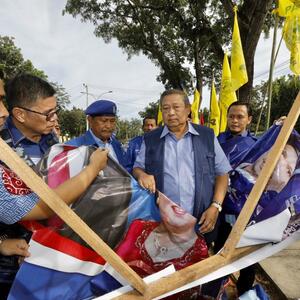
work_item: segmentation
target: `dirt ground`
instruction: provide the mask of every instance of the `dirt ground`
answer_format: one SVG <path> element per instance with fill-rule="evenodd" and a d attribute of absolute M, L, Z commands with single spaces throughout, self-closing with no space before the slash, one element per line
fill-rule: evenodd
<path fill-rule="evenodd" d="M 260 268 L 258 264 L 256 268 L 255 284 L 257 283 L 261 285 L 270 298 L 272 300 L 287 300 L 287 298 L 286 298 L 272 281 L 264 272 L 261 268 Z M 235 300 L 238 298 L 237 295 L 237 290 L 235 284 L 236 281 L 239 275 L 239 271 L 230 276 L 230 281 L 226 288 L 226 293 L 229 300 Z"/>

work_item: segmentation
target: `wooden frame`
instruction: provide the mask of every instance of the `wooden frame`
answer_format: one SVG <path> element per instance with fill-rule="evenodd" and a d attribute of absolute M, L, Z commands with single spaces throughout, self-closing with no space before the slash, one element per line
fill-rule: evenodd
<path fill-rule="evenodd" d="M 218 254 L 149 284 L 145 284 L 141 277 L 136 273 L 94 232 L 65 204 L 55 192 L 51 190 L 43 180 L 31 170 L 19 156 L 0 138 L 0 159 L 11 169 L 66 223 L 94 250 L 100 255 L 122 276 L 137 290 L 121 296 L 115 299 L 151 299 L 167 292 L 171 291 L 206 275 L 256 250 L 262 246 L 253 246 L 236 249 L 236 246 L 259 200 L 283 150 L 299 116 L 300 110 L 300 92 L 299 92 L 287 117 L 276 141 L 268 155 L 266 163 L 263 168 L 226 242 L 222 251 Z"/>

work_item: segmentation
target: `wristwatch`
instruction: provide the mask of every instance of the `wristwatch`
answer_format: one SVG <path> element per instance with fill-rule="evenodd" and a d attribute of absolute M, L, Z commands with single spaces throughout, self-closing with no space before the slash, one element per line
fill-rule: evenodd
<path fill-rule="evenodd" d="M 211 204 L 213 206 L 217 208 L 220 213 L 222 210 L 222 203 L 219 202 L 215 200 L 213 200 Z"/>

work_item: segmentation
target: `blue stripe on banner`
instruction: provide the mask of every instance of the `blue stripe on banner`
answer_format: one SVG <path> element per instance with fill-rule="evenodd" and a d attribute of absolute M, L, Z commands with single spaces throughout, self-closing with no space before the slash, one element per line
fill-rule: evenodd
<path fill-rule="evenodd" d="M 131 178 L 131 182 L 132 194 L 129 207 L 127 229 L 131 223 L 136 219 L 151 220 L 156 221 L 160 221 L 160 216 L 159 212 L 158 207 L 155 203 L 156 199 L 155 200 L 155 195 L 141 188 L 140 186 L 134 178 Z"/>
<path fill-rule="evenodd" d="M 107 272 L 103 271 L 102 273 L 94 277 L 91 281 L 91 288 L 95 296 L 101 296 L 105 294 L 115 290 L 121 287 L 122 285 L 113 277 L 109 274 Z"/>
<path fill-rule="evenodd" d="M 16 277 L 9 295 L 8 300 L 19 300 L 23 299 L 42 300 L 75 300 L 92 299 L 94 296 L 92 292 L 90 282 L 93 277 L 88 276 L 76 273 L 66 273 L 38 266 L 25 262 L 24 262 Z"/>

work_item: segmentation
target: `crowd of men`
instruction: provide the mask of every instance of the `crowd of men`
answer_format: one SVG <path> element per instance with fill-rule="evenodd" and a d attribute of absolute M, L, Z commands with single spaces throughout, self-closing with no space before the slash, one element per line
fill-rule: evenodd
<path fill-rule="evenodd" d="M 161 94 L 160 102 L 164 125 L 157 126 L 155 116 L 146 117 L 143 122 L 144 135 L 136 137 L 129 141 L 127 152 L 123 150 L 121 145 L 115 136 L 117 106 L 113 101 L 99 100 L 91 104 L 85 111 L 90 128 L 82 135 L 71 140 L 66 143 L 73 146 L 91 145 L 101 148 L 94 153 L 89 165 L 78 176 L 88 178 L 83 183 L 76 176 L 55 189 L 62 199 L 68 204 L 76 200 L 88 186 L 100 170 L 105 167 L 108 154 L 136 178 L 141 187 L 154 193 L 158 189 L 198 220 L 200 233 L 205 235 L 207 243 L 215 242 L 217 250 L 221 248 L 230 230 L 230 225 L 226 223 L 225 217 L 221 212 L 228 185 L 228 174 L 232 167 L 231 157 L 238 151 L 243 151 L 251 146 L 257 139 L 249 133 L 247 127 L 251 121 L 251 111 L 248 103 L 236 102 L 228 108 L 228 130 L 216 137 L 210 128 L 189 122 L 190 102 L 185 93 L 179 90 L 168 90 Z M 58 137 L 54 127 L 58 127 L 57 119 L 58 106 L 54 88 L 46 81 L 30 74 L 20 74 L 5 84 L 0 80 L 0 113 L 1 137 L 12 148 L 33 168 L 52 145 L 58 143 Z M 6 299 L 14 274 L 7 278 L 2 278 L 1 259 L 5 257 L 26 257 L 30 255 L 28 247 L 30 236 L 22 237 L 13 237 L 8 234 L 20 220 L 35 220 L 46 219 L 54 213 L 23 183 L 22 188 L 25 192 L 19 193 L 13 190 L 16 175 L 4 165 L 1 165 L 0 188 L 1 192 L 0 207 L 0 299 Z M 248 270 L 246 276 L 251 272 L 246 284 L 241 283 L 238 287 L 240 295 L 253 284 L 253 272 Z M 11 180 L 11 187 L 8 192 L 6 184 L 2 179 L 5 173 Z M 221 221 L 223 231 L 217 230 Z"/>

